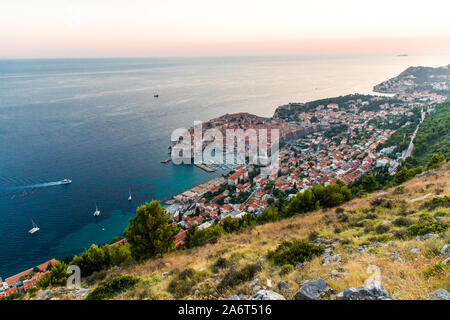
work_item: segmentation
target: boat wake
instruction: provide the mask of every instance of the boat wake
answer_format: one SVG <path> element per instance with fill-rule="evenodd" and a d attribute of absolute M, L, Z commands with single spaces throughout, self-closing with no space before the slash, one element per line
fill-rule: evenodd
<path fill-rule="evenodd" d="M 44 188 L 48 187 L 61 185 L 68 184 L 67 180 L 60 180 L 62 181 L 50 182 L 37 184 L 21 186 L 7 187 L 0 187 L 0 191 L 5 191 L 22 190 L 40 188 Z"/>

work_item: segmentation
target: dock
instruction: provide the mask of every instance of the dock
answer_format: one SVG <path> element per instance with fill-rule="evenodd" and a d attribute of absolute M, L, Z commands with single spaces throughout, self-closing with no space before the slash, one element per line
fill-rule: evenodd
<path fill-rule="evenodd" d="M 215 170 L 203 164 L 193 164 L 197 167 L 207 172 L 215 172 Z"/>
<path fill-rule="evenodd" d="M 171 158 L 166 158 L 168 159 L 161 160 L 161 163 L 167 163 L 171 161 Z"/>

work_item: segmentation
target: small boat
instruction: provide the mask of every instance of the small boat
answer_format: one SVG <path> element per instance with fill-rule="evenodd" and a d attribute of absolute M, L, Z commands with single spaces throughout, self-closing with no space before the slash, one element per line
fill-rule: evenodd
<path fill-rule="evenodd" d="M 41 229 L 34 223 L 33 219 L 32 222 L 33 228 L 28 231 L 30 235 L 35 233 L 39 231 Z"/>
<path fill-rule="evenodd" d="M 132 199 L 131 191 L 129 189 L 129 194 L 128 201 L 131 201 Z"/>
<path fill-rule="evenodd" d="M 72 183 L 72 180 L 68 179 L 65 179 L 61 180 L 61 183 L 64 184 L 68 184 Z"/>
<path fill-rule="evenodd" d="M 154 98 L 158 98 L 159 96 L 160 95 L 156 94 L 155 93 Z"/>
<path fill-rule="evenodd" d="M 96 204 L 96 209 L 93 215 L 95 216 L 99 216 L 100 215 L 100 211 L 97 206 Z"/>

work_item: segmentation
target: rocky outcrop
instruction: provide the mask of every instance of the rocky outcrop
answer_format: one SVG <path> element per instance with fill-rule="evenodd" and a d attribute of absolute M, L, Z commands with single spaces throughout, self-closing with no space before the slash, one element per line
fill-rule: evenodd
<path fill-rule="evenodd" d="M 442 255 L 446 255 L 450 254 L 450 246 L 449 244 L 445 244 L 440 251 L 441 256 Z"/>
<path fill-rule="evenodd" d="M 368 286 L 364 285 L 352 288 L 347 288 L 342 292 L 338 294 L 337 299 L 344 300 L 391 300 L 392 298 L 386 290 L 379 281 L 374 281 Z"/>
<path fill-rule="evenodd" d="M 333 288 L 329 287 L 325 280 L 320 278 L 314 281 L 310 281 L 306 282 L 294 296 L 294 300 L 318 300 L 329 294 L 333 293 Z"/>
<path fill-rule="evenodd" d="M 271 290 L 259 290 L 255 295 L 250 298 L 250 300 L 287 300 L 282 295 L 275 292 Z"/>
<path fill-rule="evenodd" d="M 429 294 L 428 300 L 450 300 L 450 293 L 444 289 L 439 289 Z"/>

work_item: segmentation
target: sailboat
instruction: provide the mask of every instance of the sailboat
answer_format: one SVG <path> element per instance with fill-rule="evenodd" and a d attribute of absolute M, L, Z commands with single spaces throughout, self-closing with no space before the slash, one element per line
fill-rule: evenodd
<path fill-rule="evenodd" d="M 129 190 L 129 194 L 128 201 L 131 201 L 132 200 L 131 191 L 132 190 Z"/>
<path fill-rule="evenodd" d="M 97 206 L 96 204 L 96 209 L 93 215 L 95 216 L 99 216 L 100 215 L 100 211 Z"/>
<path fill-rule="evenodd" d="M 28 231 L 30 233 L 28 234 L 33 234 L 40 230 L 40 228 L 35 224 L 33 220 L 32 221 L 33 228 Z"/>

